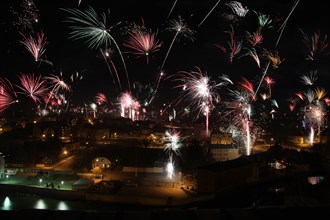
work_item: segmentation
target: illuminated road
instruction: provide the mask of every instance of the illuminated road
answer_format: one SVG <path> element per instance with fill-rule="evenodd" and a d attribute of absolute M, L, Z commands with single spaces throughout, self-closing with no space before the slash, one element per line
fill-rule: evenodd
<path fill-rule="evenodd" d="M 73 155 L 71 156 L 66 158 L 51 166 L 47 167 L 47 169 L 57 170 L 70 171 L 72 170 L 72 165 L 74 161 L 74 157 L 76 156 Z"/>

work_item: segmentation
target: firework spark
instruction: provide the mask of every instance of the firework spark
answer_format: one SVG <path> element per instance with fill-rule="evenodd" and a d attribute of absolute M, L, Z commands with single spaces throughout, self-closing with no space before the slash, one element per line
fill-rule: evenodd
<path fill-rule="evenodd" d="M 36 5 L 33 0 L 22 0 L 20 5 L 16 6 L 10 8 L 10 12 L 11 12 L 15 19 L 13 22 L 13 24 L 16 28 L 18 32 L 25 33 L 30 32 L 34 30 L 33 26 L 39 22 L 39 11 Z"/>

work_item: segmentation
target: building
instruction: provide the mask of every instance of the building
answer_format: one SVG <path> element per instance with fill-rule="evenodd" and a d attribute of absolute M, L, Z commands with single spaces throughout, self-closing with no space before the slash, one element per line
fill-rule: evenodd
<path fill-rule="evenodd" d="M 232 160 L 205 165 L 197 168 L 197 189 L 199 193 L 207 194 L 210 193 L 217 193 L 237 187 L 246 185 L 247 184 L 258 180 L 258 175 L 259 173 L 257 164 L 253 161 L 246 157 L 239 157 L 239 158 Z"/>
<path fill-rule="evenodd" d="M 106 169 L 111 167 L 111 162 L 108 158 L 102 157 L 98 157 L 96 158 L 92 161 L 92 165 L 93 171 L 96 170 L 102 169 L 100 170 Z"/>
<path fill-rule="evenodd" d="M 237 158 L 240 156 L 239 149 L 239 148 L 231 146 L 233 145 L 217 144 L 213 144 L 209 146 L 209 151 L 211 158 L 215 161 L 223 161 L 232 160 Z"/>
<path fill-rule="evenodd" d="M 212 133 L 210 136 L 210 143 L 211 145 L 216 144 L 227 145 L 231 145 L 233 142 L 232 135 L 229 133 Z"/>

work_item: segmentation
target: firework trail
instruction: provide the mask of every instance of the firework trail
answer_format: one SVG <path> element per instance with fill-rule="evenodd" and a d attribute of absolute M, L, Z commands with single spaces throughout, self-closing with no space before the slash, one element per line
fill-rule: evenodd
<path fill-rule="evenodd" d="M 177 0 L 175 0 L 172 6 L 170 11 L 167 16 L 167 18 L 169 18 L 177 2 Z"/>
<path fill-rule="evenodd" d="M 118 84 L 121 91 L 122 87 L 120 79 L 115 65 L 113 61 L 112 60 L 112 54 L 115 52 L 110 48 L 104 50 L 100 49 L 102 56 L 105 61 L 107 65 L 107 67 L 111 75 L 113 80 L 113 84 L 116 85 L 115 81 L 115 77 L 112 75 L 116 74 L 115 75 Z M 113 74 L 113 70 L 115 72 Z M 109 62 L 110 64 L 109 66 Z"/>
<path fill-rule="evenodd" d="M 277 47 L 282 35 L 288 20 L 296 7 L 298 4 L 300 0 L 296 0 L 289 14 L 285 20 L 282 24 L 280 28 L 280 33 L 275 45 L 275 49 Z"/>
<path fill-rule="evenodd" d="M 110 33 L 111 29 L 115 26 L 107 27 L 107 14 L 101 12 L 101 17 L 99 17 L 95 10 L 90 6 L 84 11 L 75 8 L 69 9 L 62 8 L 62 10 L 73 16 L 68 18 L 64 21 L 73 24 L 68 27 L 72 29 L 69 38 L 79 40 L 84 40 L 88 47 L 92 49 L 97 49 L 103 46 L 106 48 L 114 42 L 116 48 L 117 49 L 123 64 L 128 84 L 128 88 L 130 91 L 130 82 L 127 69 L 126 64 L 121 51 L 117 43 L 113 37 Z M 122 22 L 120 22 L 115 25 L 116 26 Z M 108 9 L 108 14 L 110 13 Z"/>
<path fill-rule="evenodd" d="M 162 71 L 169 54 L 175 41 L 179 35 L 181 35 L 189 39 L 194 40 L 193 36 L 195 33 L 195 31 L 191 30 L 187 25 L 185 21 L 179 15 L 178 19 L 174 19 L 169 22 L 169 26 L 170 25 L 167 29 L 167 30 L 172 31 L 176 32 L 175 33 L 165 57 L 160 68 L 161 72 Z"/>
<path fill-rule="evenodd" d="M 47 89 L 46 84 L 45 86 L 46 81 L 42 79 L 40 75 L 36 76 L 33 74 L 25 74 L 21 73 L 21 75 L 17 77 L 20 79 L 20 85 L 14 85 L 17 87 L 22 91 L 16 93 L 26 94 L 28 98 L 29 97 L 36 103 L 41 103 L 42 98 L 47 94 Z"/>
<path fill-rule="evenodd" d="M 204 22 L 207 18 L 217 6 L 220 2 L 222 0 L 218 0 L 214 6 L 212 8 L 202 20 L 198 25 L 197 27 L 199 28 Z"/>
<path fill-rule="evenodd" d="M 301 0 L 296 0 L 290 12 L 287 17 L 283 23 L 280 28 L 280 34 L 276 42 L 275 47 L 275 48 L 277 47 L 280 40 L 283 32 L 286 26 L 286 24 L 291 15 L 296 7 L 300 1 Z M 256 95 L 259 90 L 260 87 L 262 82 L 263 82 L 264 78 L 268 71 L 268 69 L 270 65 L 271 61 L 268 61 L 267 66 L 266 64 L 265 70 L 264 70 L 260 81 L 258 85 L 254 95 Z"/>
<path fill-rule="evenodd" d="M 2 113 L 13 104 L 18 102 L 16 93 L 14 90 L 13 86 L 10 81 L 6 78 L 0 78 L 0 114 Z"/>
<path fill-rule="evenodd" d="M 166 29 L 170 31 L 175 31 L 175 34 L 171 42 L 164 59 L 160 68 L 160 72 L 158 76 L 157 77 L 155 86 L 154 93 L 152 97 L 149 102 L 149 104 L 151 103 L 155 96 L 158 90 L 159 85 L 163 75 L 164 75 L 163 68 L 170 52 L 177 37 L 181 35 L 193 41 L 194 40 L 193 36 L 195 33 L 195 31 L 191 30 L 187 25 L 185 21 L 179 16 L 178 19 L 173 19 L 169 21 L 169 27 Z"/>

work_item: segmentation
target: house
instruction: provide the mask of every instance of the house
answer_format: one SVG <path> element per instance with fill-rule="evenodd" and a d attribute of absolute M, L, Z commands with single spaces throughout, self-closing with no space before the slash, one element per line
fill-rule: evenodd
<path fill-rule="evenodd" d="M 98 169 L 106 169 L 111 167 L 111 162 L 108 158 L 102 157 L 99 157 L 95 158 L 92 162 L 92 166 L 93 170 Z"/>

